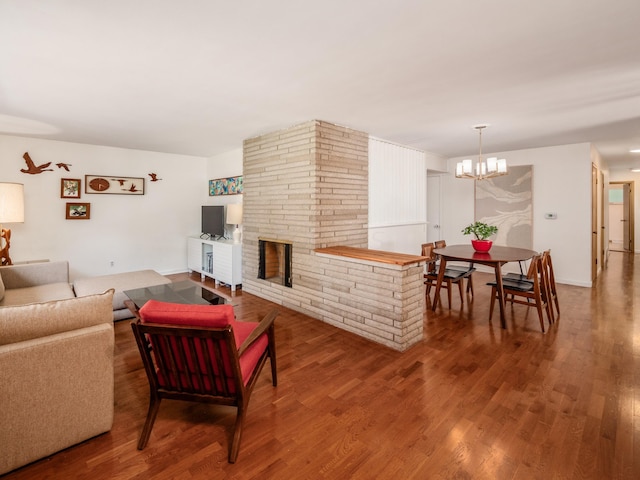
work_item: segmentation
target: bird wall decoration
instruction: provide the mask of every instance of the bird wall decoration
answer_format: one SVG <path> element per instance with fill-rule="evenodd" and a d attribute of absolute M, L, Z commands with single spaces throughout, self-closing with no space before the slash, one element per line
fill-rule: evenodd
<path fill-rule="evenodd" d="M 21 173 L 34 174 L 39 174 L 45 171 L 53 171 L 53 169 L 47 168 L 52 163 L 50 162 L 39 165 L 35 165 L 34 161 L 33 161 L 28 153 L 29 152 L 25 152 L 23 157 L 27 165 L 27 169 L 20 169 Z"/>
<path fill-rule="evenodd" d="M 151 177 L 151 180 L 149 181 L 153 182 L 158 181 L 163 179 L 159 178 L 158 178 L 156 173 L 151 173 L 147 174 Z"/>
<path fill-rule="evenodd" d="M 71 165 L 72 164 L 62 163 L 58 163 L 55 165 L 59 168 L 61 168 L 67 171 L 70 171 L 69 168 Z"/>

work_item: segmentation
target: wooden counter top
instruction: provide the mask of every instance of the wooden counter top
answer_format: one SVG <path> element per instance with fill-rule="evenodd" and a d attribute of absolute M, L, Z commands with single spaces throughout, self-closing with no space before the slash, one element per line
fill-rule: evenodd
<path fill-rule="evenodd" d="M 428 260 L 428 257 L 391 252 L 344 246 L 336 246 L 334 247 L 321 248 L 313 250 L 317 253 L 346 257 L 375 262 L 404 266 Z"/>

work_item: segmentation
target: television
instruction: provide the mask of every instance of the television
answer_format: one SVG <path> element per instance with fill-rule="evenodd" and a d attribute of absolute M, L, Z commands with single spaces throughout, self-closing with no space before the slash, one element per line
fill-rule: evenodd
<path fill-rule="evenodd" d="M 202 234 L 207 235 L 212 238 L 219 237 L 224 237 L 225 232 L 224 227 L 225 227 L 224 218 L 224 206 L 202 206 L 201 224 Z"/>

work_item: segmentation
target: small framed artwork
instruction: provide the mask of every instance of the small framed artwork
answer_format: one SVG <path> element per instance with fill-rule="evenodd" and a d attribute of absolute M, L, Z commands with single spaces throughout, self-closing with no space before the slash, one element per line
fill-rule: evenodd
<path fill-rule="evenodd" d="M 73 179 L 61 178 L 61 198 L 80 198 L 81 194 L 81 179 Z"/>
<path fill-rule="evenodd" d="M 71 219 L 75 220 L 84 219 L 90 219 L 90 203 L 81 203 L 68 202 L 66 205 L 66 219 Z"/>
<path fill-rule="evenodd" d="M 235 177 L 230 177 L 211 180 L 209 182 L 209 196 L 243 194 L 243 176 L 237 176 Z"/>
<path fill-rule="evenodd" d="M 111 194 L 134 195 L 144 195 L 145 178 L 139 177 L 130 177 L 103 175 L 85 175 L 85 193 L 90 194 Z"/>

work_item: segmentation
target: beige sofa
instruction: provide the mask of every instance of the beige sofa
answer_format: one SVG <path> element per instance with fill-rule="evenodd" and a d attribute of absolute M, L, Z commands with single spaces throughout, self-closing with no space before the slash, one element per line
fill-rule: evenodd
<path fill-rule="evenodd" d="M 64 261 L 0 268 L 0 277 L 4 286 L 0 290 L 0 367 L 2 381 L 0 387 L 0 475 L 109 430 L 113 421 L 114 399 L 114 380 L 113 369 L 114 347 L 113 316 L 113 289 L 104 293 L 75 298 L 68 281 L 68 267 Z M 20 302 L 39 302 L 19 305 Z"/>

